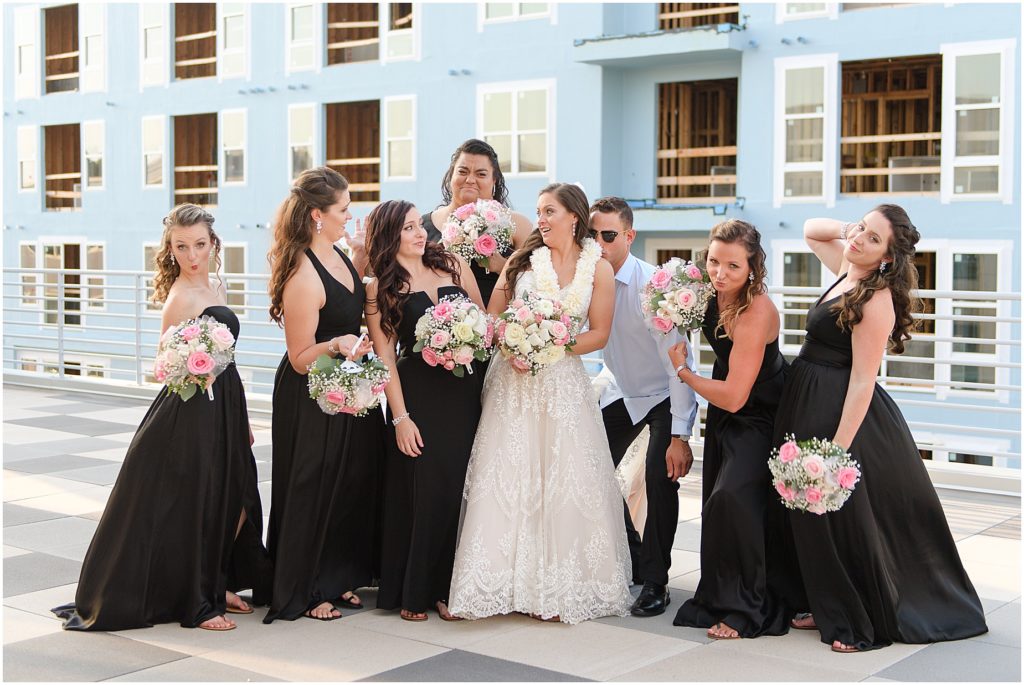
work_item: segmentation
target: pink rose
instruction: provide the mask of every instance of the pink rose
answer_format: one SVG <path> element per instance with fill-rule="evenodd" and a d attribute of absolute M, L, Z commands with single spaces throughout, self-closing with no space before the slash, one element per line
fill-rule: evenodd
<path fill-rule="evenodd" d="M 794 441 L 788 441 L 780 447 L 779 454 L 780 461 L 783 463 L 789 463 L 795 460 L 800 454 L 800 450 Z"/>
<path fill-rule="evenodd" d="M 215 366 L 215 360 L 207 353 L 200 350 L 192 353 L 188 356 L 187 363 L 187 367 L 190 373 L 197 375 L 206 375 L 212 371 Z"/>
<path fill-rule="evenodd" d="M 673 322 L 669 319 L 663 317 L 655 316 L 652 320 L 655 329 L 663 333 L 669 333 L 674 327 Z"/>
<path fill-rule="evenodd" d="M 449 360 L 444 363 L 444 368 L 449 371 L 453 370 L 454 369 L 456 365 L 454 361 L 450 360 Z"/>
<path fill-rule="evenodd" d="M 181 331 L 181 335 L 184 340 L 188 341 L 192 340 L 200 335 L 201 331 L 200 327 L 194 324 L 185 327 Z"/>
<path fill-rule="evenodd" d="M 446 331 L 441 330 L 434 333 L 431 338 L 430 343 L 431 346 L 437 349 L 443 349 L 448 343 L 450 339 L 450 334 Z"/>
<path fill-rule="evenodd" d="M 235 339 L 230 330 L 225 327 L 215 327 L 210 332 L 210 337 L 218 348 L 222 349 L 226 349 L 230 347 L 235 343 Z"/>
<path fill-rule="evenodd" d="M 774 484 L 775 488 L 778 493 L 784 500 L 789 501 L 793 501 L 795 496 L 792 490 L 788 487 L 787 487 L 783 481 L 776 481 Z"/>
<path fill-rule="evenodd" d="M 456 364 L 461 365 L 467 365 L 473 362 L 474 356 L 472 348 L 468 346 L 462 346 L 457 349 L 453 358 Z"/>
<path fill-rule="evenodd" d="M 446 361 L 450 361 L 453 359 L 453 355 L 452 350 L 449 349 L 444 352 L 443 357 Z"/>
<path fill-rule="evenodd" d="M 564 325 L 569 326 L 571 325 L 572 321 L 571 317 L 567 314 L 562 314 L 560 318 L 560 320 Z"/>
<path fill-rule="evenodd" d="M 475 203 L 470 203 L 459 207 L 454 211 L 455 215 L 458 219 L 463 221 L 473 214 L 475 210 Z"/>
<path fill-rule="evenodd" d="M 474 243 L 474 249 L 480 254 L 486 257 L 490 257 L 494 253 L 497 248 L 497 243 L 493 236 L 486 233 L 477 238 L 477 239 Z"/>
<path fill-rule="evenodd" d="M 700 270 L 696 265 L 691 264 L 685 268 L 685 272 L 688 277 L 694 280 L 702 280 L 703 276 Z"/>
<path fill-rule="evenodd" d="M 166 342 L 170 341 L 173 337 L 175 330 L 175 326 L 169 326 L 166 330 L 161 337 L 161 342 Z"/>
<path fill-rule="evenodd" d="M 438 362 L 437 356 L 433 349 L 429 347 L 424 347 L 421 352 L 421 355 L 425 362 L 430 366 L 437 366 Z"/>
<path fill-rule="evenodd" d="M 343 406 L 338 409 L 341 413 L 353 415 L 360 411 L 356 407 L 348 406 Z"/>
<path fill-rule="evenodd" d="M 451 318 L 453 313 L 453 307 L 449 301 L 442 301 L 433 307 L 433 317 L 435 320 L 448 322 Z"/>
<path fill-rule="evenodd" d="M 649 283 L 655 288 L 659 290 L 665 289 L 670 283 L 672 279 L 672 273 L 666 269 L 658 269 L 652 276 Z"/>
<path fill-rule="evenodd" d="M 380 394 L 380 393 L 384 392 L 386 386 L 386 382 L 384 382 L 379 384 L 372 387 L 371 392 L 376 395 Z"/>
<path fill-rule="evenodd" d="M 848 490 L 852 490 L 860 474 L 858 469 L 854 467 L 841 467 L 836 474 L 836 478 L 841 488 Z"/>
<path fill-rule="evenodd" d="M 826 513 L 825 505 L 820 502 L 815 504 L 810 505 L 807 510 L 811 513 L 822 515 Z"/>
<path fill-rule="evenodd" d="M 456 226 L 452 224 L 445 224 L 442 230 L 442 239 L 445 241 L 450 243 L 454 241 L 454 240 L 457 235 L 458 230 Z"/>
<path fill-rule="evenodd" d="M 816 504 L 822 501 L 822 493 L 820 489 L 812 486 L 807 488 L 804 492 L 804 497 L 809 504 Z"/>
<path fill-rule="evenodd" d="M 529 362 L 521 357 L 517 356 L 511 357 L 511 362 L 514 367 L 521 370 L 526 371 L 530 370 L 531 367 Z"/>
<path fill-rule="evenodd" d="M 484 217 L 487 222 L 492 223 L 497 221 L 498 217 L 497 213 L 494 211 L 489 209 L 484 212 Z"/>
<path fill-rule="evenodd" d="M 696 297 L 692 290 L 688 288 L 684 288 L 677 292 L 676 298 L 677 302 L 681 307 L 688 308 L 694 303 Z"/>
<path fill-rule="evenodd" d="M 533 313 L 527 306 L 521 306 L 516 312 L 516 317 L 520 322 L 524 322 L 530 321 L 533 317 Z"/>
<path fill-rule="evenodd" d="M 157 381 L 161 383 L 165 381 L 167 377 L 167 373 L 164 366 L 163 362 L 158 360 L 155 365 L 154 372 L 154 376 Z"/>
<path fill-rule="evenodd" d="M 557 341 L 564 339 L 568 340 L 569 335 L 569 330 L 567 326 L 560 321 L 556 321 L 551 324 L 550 332 L 552 337 L 556 339 L 556 344 L 564 344 L 566 343 Z"/>
<path fill-rule="evenodd" d="M 339 390 L 332 390 L 325 393 L 325 399 L 329 402 L 335 405 L 340 406 L 344 405 L 346 400 L 346 396 L 344 392 Z"/>
<path fill-rule="evenodd" d="M 806 474 L 812 478 L 819 478 L 824 474 L 825 468 L 824 463 L 820 456 L 815 455 L 811 455 L 803 459 L 802 466 Z"/>
<path fill-rule="evenodd" d="M 516 298 L 509 304 L 510 308 L 517 310 L 525 305 L 525 301 L 520 298 Z"/>
<path fill-rule="evenodd" d="M 485 335 L 484 336 L 483 343 L 485 348 L 488 348 L 492 345 L 494 336 L 494 325 L 492 322 L 488 321 Z M 504 324 L 501 324 L 501 331 L 504 327 Z"/>

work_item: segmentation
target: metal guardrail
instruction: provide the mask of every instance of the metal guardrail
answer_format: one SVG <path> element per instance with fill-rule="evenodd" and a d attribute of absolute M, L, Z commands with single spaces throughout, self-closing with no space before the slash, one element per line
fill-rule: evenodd
<path fill-rule="evenodd" d="M 981 467 L 990 470 L 1004 464 L 1019 479 L 1020 446 L 1020 293 L 921 290 L 918 295 L 935 301 L 935 313 L 917 317 L 934 322 L 934 334 L 916 334 L 914 340 L 931 346 L 932 355 L 885 355 L 878 381 L 899 399 L 921 450 L 948 454 L 967 454 L 977 461 L 989 461 L 996 466 Z M 4 340 L 3 361 L 5 380 L 27 382 L 50 375 L 77 387 L 156 390 L 149 372 L 160 334 L 160 311 L 149 304 L 151 273 L 138 271 L 119 271 L 4 268 L 3 289 Z M 274 375 L 285 349 L 283 331 L 267 317 L 266 274 L 224 274 L 230 304 L 239 316 L 242 326 L 235 359 L 250 396 L 257 406 L 269 407 Z M 821 293 L 817 288 L 773 287 L 768 290 L 784 316 L 802 316 Z M 794 356 L 805 331 L 791 327 L 781 330 L 784 354 Z M 698 332 L 692 339 L 702 372 L 709 375 L 713 356 Z M 599 355 L 584 358 L 592 374 L 602 368 Z M 964 308 L 985 310 L 965 316 L 956 311 Z M 701 423 L 695 427 L 696 444 L 700 444 Z M 959 436 L 959 444 L 950 443 L 949 435 Z M 972 465 L 955 463 L 953 469 Z"/>

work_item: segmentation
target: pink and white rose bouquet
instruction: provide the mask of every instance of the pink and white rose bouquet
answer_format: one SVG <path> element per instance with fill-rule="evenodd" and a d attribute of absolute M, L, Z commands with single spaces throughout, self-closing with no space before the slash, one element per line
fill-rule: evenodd
<path fill-rule="evenodd" d="M 154 378 L 165 385 L 169 392 L 179 395 L 183 401 L 188 401 L 197 391 L 205 391 L 212 401 L 213 395 L 212 387 L 216 377 L 234 361 L 235 337 L 226 325 L 209 316 L 201 316 L 169 327 L 162 335 L 154 364 Z"/>
<path fill-rule="evenodd" d="M 431 366 L 438 366 L 450 371 L 457 377 L 463 377 L 466 372 L 473 374 L 472 363 L 476 361 L 486 361 L 491 355 L 494 329 L 491 317 L 468 298 L 461 295 L 449 295 L 440 299 L 437 305 L 427 309 L 417 322 L 415 329 L 416 342 L 412 351 L 420 353 L 424 361 Z"/>
<path fill-rule="evenodd" d="M 524 298 L 516 298 L 510 302 L 507 309 L 499 316 L 496 330 L 499 349 L 513 366 L 523 371 L 530 371 L 532 375 L 562 359 L 575 342 L 575 337 L 579 322 L 565 312 L 561 302 L 531 293 Z"/>
<path fill-rule="evenodd" d="M 861 474 L 858 463 L 839 445 L 831 441 L 814 438 L 797 442 L 792 435 L 788 435 L 786 442 L 773 451 L 768 463 L 773 479 L 773 486 L 786 507 L 794 510 L 811 512 L 819 515 L 840 509 L 849 497 L 860 478 Z"/>
<path fill-rule="evenodd" d="M 315 400 L 323 412 L 329 415 L 341 413 L 362 416 L 378 406 L 387 384 L 390 380 L 390 374 L 386 365 L 377 359 L 371 358 L 361 364 L 351 361 L 343 361 L 322 353 L 308 369 L 307 380 L 310 397 Z"/>
<path fill-rule="evenodd" d="M 476 202 L 463 205 L 454 210 L 441 228 L 442 243 L 446 249 L 461 256 L 468 261 L 474 261 L 486 268 L 490 257 L 495 254 L 503 254 L 511 250 L 514 225 L 511 210 L 495 200 L 477 200 Z"/>
<path fill-rule="evenodd" d="M 641 306 L 650 326 L 665 335 L 675 327 L 685 335 L 688 331 L 700 328 L 713 290 L 708 274 L 695 264 L 673 257 L 655 271 L 644 288 L 641 298 Z"/>

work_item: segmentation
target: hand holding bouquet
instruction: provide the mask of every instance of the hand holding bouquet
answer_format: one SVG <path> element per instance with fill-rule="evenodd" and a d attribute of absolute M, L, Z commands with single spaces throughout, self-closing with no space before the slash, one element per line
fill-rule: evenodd
<path fill-rule="evenodd" d="M 209 399 L 213 399 L 212 387 L 218 375 L 226 369 L 234 359 L 235 338 L 226 325 L 209 316 L 201 316 L 168 328 L 161 337 L 154 365 L 154 376 L 157 381 L 165 384 L 169 392 L 179 395 L 183 401 L 187 401 L 199 390 L 207 392 Z"/>
<path fill-rule="evenodd" d="M 440 366 L 461 378 L 467 372 L 473 374 L 472 365 L 474 360 L 485 361 L 492 355 L 493 326 L 490 317 L 468 298 L 461 295 L 451 295 L 441 298 L 437 305 L 428 308 L 417 322 L 415 329 L 416 342 L 413 351 L 420 353 L 424 361 L 431 366 Z"/>
<path fill-rule="evenodd" d="M 542 369 L 555 363 L 563 358 L 566 350 L 575 345 L 575 333 L 578 323 L 564 311 L 560 302 L 530 293 L 525 299 L 517 298 L 511 301 L 506 311 L 499 316 L 497 327 L 498 344 L 501 351 L 514 367 L 521 371 L 529 371 L 534 376 Z"/>
<path fill-rule="evenodd" d="M 442 243 L 446 249 L 461 256 L 468 261 L 474 261 L 486 269 L 490 257 L 495 254 L 502 254 L 511 249 L 514 225 L 511 210 L 495 200 L 477 200 L 476 202 L 463 205 L 451 213 L 441 230 Z"/>
<path fill-rule="evenodd" d="M 773 450 L 769 463 L 775 488 L 787 508 L 819 514 L 839 510 L 852 492 L 861 475 L 858 464 L 844 448 L 829 440 L 813 439 L 797 442 L 790 434 L 783 446 Z"/>
<path fill-rule="evenodd" d="M 693 263 L 677 258 L 673 258 L 656 270 L 644 288 L 641 301 L 642 309 L 651 326 L 663 334 L 668 334 L 675 326 L 682 334 L 701 327 L 708 303 L 713 291 L 708 275 Z"/>
<path fill-rule="evenodd" d="M 385 387 L 390 379 L 390 374 L 386 365 L 376 359 L 370 359 L 361 364 L 350 361 L 344 362 L 322 353 L 309 368 L 307 380 L 310 397 L 315 400 L 323 412 L 330 415 L 341 413 L 362 416 L 372 409 L 378 406 Z"/>

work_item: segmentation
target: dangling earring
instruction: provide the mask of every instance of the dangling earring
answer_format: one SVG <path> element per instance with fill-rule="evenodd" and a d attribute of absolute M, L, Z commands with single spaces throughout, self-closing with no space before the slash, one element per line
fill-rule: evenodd
<path fill-rule="evenodd" d="M 883 260 L 880 264 L 879 271 L 879 272 L 884 274 L 887 268 L 888 264 L 887 262 Z"/>
<path fill-rule="evenodd" d="M 175 260 L 173 256 L 174 255 L 169 254 L 168 257 L 169 260 L 172 265 L 175 264 Z"/>
<path fill-rule="evenodd" d="M 753 272 L 751 271 L 748 275 L 748 281 L 752 283 L 753 283 L 755 278 Z"/>
<path fill-rule="evenodd" d="M 316 223 L 315 228 L 317 235 L 321 234 L 323 226 L 322 225 L 322 221 L 317 219 Z"/>

